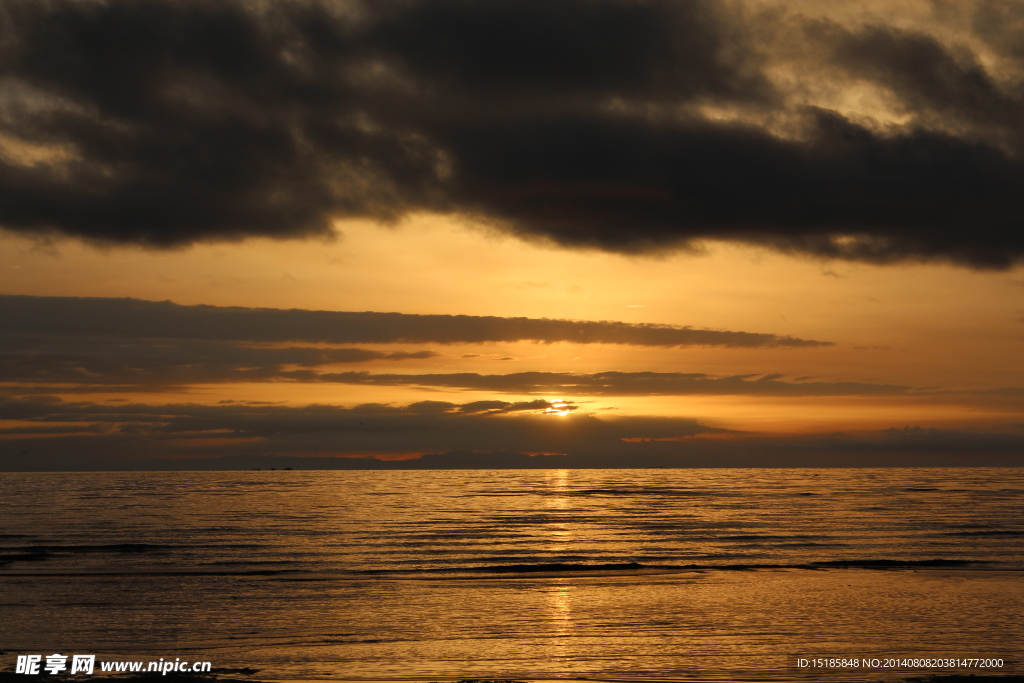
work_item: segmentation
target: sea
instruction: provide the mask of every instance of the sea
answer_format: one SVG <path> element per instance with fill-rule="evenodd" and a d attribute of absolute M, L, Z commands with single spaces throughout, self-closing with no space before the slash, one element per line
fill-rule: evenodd
<path fill-rule="evenodd" d="M 1021 664 L 1024 600 L 1024 468 L 690 469 L 2 473 L 0 482 L 0 669 L 13 671 L 17 655 L 92 654 L 102 661 L 208 661 L 216 671 L 257 680 L 456 680 L 460 679 L 716 681 L 888 681 L 932 674 L 1024 674 Z"/>

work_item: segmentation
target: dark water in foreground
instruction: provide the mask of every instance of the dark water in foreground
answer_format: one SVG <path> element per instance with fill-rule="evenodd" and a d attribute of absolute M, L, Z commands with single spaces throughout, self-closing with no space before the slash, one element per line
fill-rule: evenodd
<path fill-rule="evenodd" d="M 789 668 L 790 657 L 1019 657 L 1024 573 L 1024 469 L 946 469 L 397 471 L 0 474 L 0 633 L 1 667 L 12 668 L 14 653 L 96 653 L 99 659 L 208 659 L 217 667 L 255 667 L 268 678 L 545 677 L 667 678 L 687 680 L 875 680 L 895 678 L 905 672 L 806 672 Z M 575 565 L 609 565 L 599 570 L 577 571 Z"/>

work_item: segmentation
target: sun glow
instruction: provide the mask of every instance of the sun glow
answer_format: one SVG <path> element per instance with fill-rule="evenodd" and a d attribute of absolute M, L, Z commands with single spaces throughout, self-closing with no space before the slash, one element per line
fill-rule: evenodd
<path fill-rule="evenodd" d="M 549 415 L 566 416 L 571 412 L 571 409 L 567 403 L 561 400 L 557 400 L 550 403 L 550 405 L 545 409 L 544 413 Z"/>

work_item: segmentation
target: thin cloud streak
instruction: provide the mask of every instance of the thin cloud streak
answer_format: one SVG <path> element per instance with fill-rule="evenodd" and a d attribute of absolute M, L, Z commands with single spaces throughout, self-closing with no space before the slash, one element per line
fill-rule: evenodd
<path fill-rule="evenodd" d="M 108 392 L 132 388 L 136 391 L 180 387 L 196 384 L 234 382 L 259 382 L 277 380 L 289 375 L 287 368 L 302 368 L 290 371 L 297 376 L 312 375 L 308 369 L 331 365 L 365 363 L 376 361 L 401 361 L 430 359 L 440 355 L 433 351 L 383 351 L 355 348 L 287 347 L 261 347 L 215 340 L 169 339 L 125 339 L 96 336 L 0 333 L 0 382 L 17 382 L 39 384 L 67 384 L 100 388 Z"/>
<path fill-rule="evenodd" d="M 316 381 L 385 386 L 408 386 L 443 387 L 464 390 L 490 391 L 514 394 L 556 394 L 576 397 L 596 396 L 744 395 L 767 396 L 898 396 L 911 394 L 912 388 L 907 386 L 851 382 L 789 382 L 780 380 L 781 375 L 713 377 L 702 373 L 617 372 L 611 371 L 589 374 L 546 372 L 526 372 L 497 375 L 485 375 L 476 373 L 426 374 L 374 374 L 366 372 L 324 373 L 317 376 Z"/>
<path fill-rule="evenodd" d="M 458 344 L 531 341 L 544 343 L 605 344 L 670 347 L 677 346 L 716 346 L 746 348 L 771 347 L 830 347 L 832 343 L 764 333 L 707 330 L 656 324 L 638 324 L 610 321 L 583 321 L 509 317 L 453 315 L 426 315 L 374 312 L 346 312 L 182 305 L 123 298 L 47 297 L 0 295 L 0 315 L 8 329 L 24 334 L 33 334 L 117 337 L 121 339 L 187 339 L 234 341 L 256 343 L 298 342 L 339 344 L 358 343 L 425 343 Z"/>

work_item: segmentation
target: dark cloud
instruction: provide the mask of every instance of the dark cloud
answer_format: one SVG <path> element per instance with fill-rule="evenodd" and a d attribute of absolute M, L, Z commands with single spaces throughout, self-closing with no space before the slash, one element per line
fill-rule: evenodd
<path fill-rule="evenodd" d="M 976 5 L 971 15 L 971 24 L 974 32 L 999 53 L 1017 61 L 1018 65 L 1024 66 L 1024 45 L 1019 38 L 1024 32 L 1024 7 L 1019 3 L 994 0 L 983 0 Z"/>
<path fill-rule="evenodd" d="M 421 315 L 394 313 L 259 309 L 235 307 L 192 306 L 128 299 L 17 296 L 0 294 L 0 316 L 7 330 L 25 334 L 112 337 L 127 339 L 185 339 L 231 341 L 254 343 L 289 342 L 331 343 L 440 343 L 444 344 L 524 341 L 623 344 L 666 347 L 700 345 L 736 347 L 795 347 L 828 346 L 832 343 L 760 333 L 705 330 L 665 325 L 457 315 Z M 352 354 L 359 350 L 293 350 L 287 352 L 298 358 L 304 353 L 311 364 L 323 364 L 325 358 Z M 249 350 L 244 353 L 258 354 L 262 351 Z M 406 357 L 425 357 L 417 354 Z"/>
<path fill-rule="evenodd" d="M 205 239 L 226 239 L 257 235 L 289 237 L 328 233 L 332 214 L 394 218 L 408 209 L 443 205 L 438 195 L 438 151 L 408 127 L 379 126 L 361 115 L 374 99 L 374 88 L 353 82 L 368 53 L 353 42 L 347 22 L 317 3 L 274 4 L 261 10 L 246 2 L 149 1 L 139 2 L 14 2 L 4 5 L 4 75 L 11 86 L 5 99 L 5 130 L 30 144 L 61 148 L 70 156 L 65 162 L 28 165 L 9 162 L 0 167 L 0 217 L 8 228 L 29 231 L 54 230 L 105 241 L 165 246 Z"/>
<path fill-rule="evenodd" d="M 729 3 L 613 0 L 442 0 L 365 3 L 254 3 L 196 0 L 9 0 L 4 6 L 0 55 L 4 93 L 0 100 L 0 225 L 28 234 L 67 234 L 105 242 L 168 246 L 213 239 L 327 235 L 336 217 L 367 217 L 388 221 L 421 210 L 472 214 L 514 233 L 569 245 L 640 253 L 706 238 L 745 241 L 793 252 L 882 263 L 935 258 L 978 267 L 1008 267 L 1024 254 L 1020 98 L 964 48 L 957 53 L 930 37 L 893 29 L 831 29 L 835 73 L 820 75 L 821 25 L 790 29 L 789 53 L 803 53 L 794 71 L 836 81 L 857 79 L 891 91 L 902 103 L 909 122 L 892 130 L 794 102 L 765 76 L 773 59 L 763 38 L 775 29 Z M 975 33 L 1012 58 L 1017 14 L 983 2 L 971 21 Z M 741 113 L 730 121 L 707 116 L 707 108 Z M 788 120 L 785 135 L 770 126 Z"/>
<path fill-rule="evenodd" d="M 889 89 L 907 111 L 923 117 L 929 116 L 951 128 L 965 128 L 971 133 L 990 138 L 993 143 L 1005 143 L 1019 152 L 1024 149 L 1024 122 L 1024 100 L 1018 88 L 1007 89 L 987 71 L 974 54 L 966 50 L 953 51 L 933 36 L 875 25 L 852 33 L 834 26 L 823 33 L 834 46 L 834 59 L 858 77 L 868 79 Z"/>
<path fill-rule="evenodd" d="M 536 400 L 519 402 L 509 402 L 497 400 L 488 400 L 476 401 L 460 405 L 458 411 L 464 413 L 486 413 L 493 414 L 525 411 L 568 412 L 575 411 L 579 407 L 569 402 L 562 402 L 554 403 L 541 399 Z"/>
<path fill-rule="evenodd" d="M 613 95 L 671 102 L 703 96 L 742 99 L 769 98 L 772 89 L 748 61 L 750 57 L 734 47 L 739 31 L 730 25 L 715 3 L 700 1 L 684 3 L 571 0 L 500 0 L 484 4 L 466 0 L 443 0 L 393 5 L 378 15 L 366 34 L 372 48 L 414 82 L 430 85 L 445 93 L 468 99 L 454 102 L 457 107 L 497 99 L 519 106 L 523 99 L 564 107 L 568 97 L 591 98 Z"/>
<path fill-rule="evenodd" d="M 611 117 L 568 117 L 525 125 L 519 120 L 466 126 L 459 135 L 472 195 L 486 198 L 494 213 L 519 234 L 544 237 L 568 246 L 589 246 L 624 251 L 640 251 L 699 238 L 733 239 L 775 247 L 781 250 L 882 263 L 908 259 L 947 259 L 980 267 L 1005 267 L 1018 258 L 1024 246 L 1019 234 L 1024 212 L 1015 195 L 1024 178 L 1024 165 L 993 147 L 922 129 L 880 135 L 833 112 L 807 109 L 805 140 L 785 140 L 748 126 L 695 122 L 678 127 Z M 490 182 L 497 174 L 504 178 L 501 184 Z"/>

